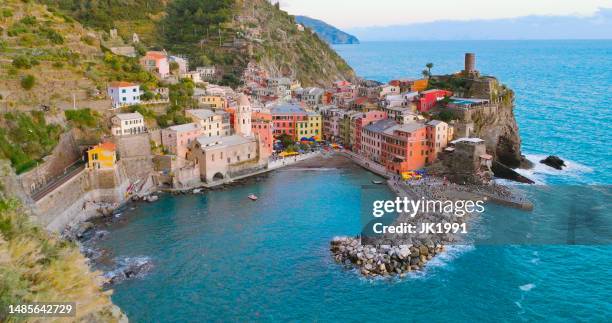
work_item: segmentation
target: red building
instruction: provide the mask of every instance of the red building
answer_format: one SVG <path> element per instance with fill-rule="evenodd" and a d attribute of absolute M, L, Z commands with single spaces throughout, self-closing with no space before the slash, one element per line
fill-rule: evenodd
<path fill-rule="evenodd" d="M 299 105 L 284 103 L 270 109 L 273 125 L 273 134 L 276 139 L 281 135 L 286 134 L 297 140 L 296 123 L 307 120 L 307 113 Z"/>
<path fill-rule="evenodd" d="M 433 90 L 429 90 L 421 92 L 419 96 L 416 100 L 417 106 L 417 110 L 421 112 L 427 112 L 436 105 L 437 102 L 443 99 L 447 96 L 449 97 L 453 95 L 451 91 L 435 89 L 431 89 Z"/>

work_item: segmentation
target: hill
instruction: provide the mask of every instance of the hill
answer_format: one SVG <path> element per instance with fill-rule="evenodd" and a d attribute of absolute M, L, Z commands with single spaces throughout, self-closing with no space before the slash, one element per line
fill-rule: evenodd
<path fill-rule="evenodd" d="M 305 85 L 326 85 L 338 79 L 349 79 L 354 77 L 354 72 L 342 58 L 330 48 L 328 44 L 312 33 L 299 31 L 294 18 L 265 0 L 185 0 L 163 1 L 133 0 L 128 2 L 123 10 L 118 10 L 114 1 L 40 0 L 85 25 L 100 30 L 115 27 L 122 38 L 129 39 L 136 32 L 144 44 L 151 48 L 164 48 L 174 53 L 189 56 L 191 66 L 216 65 L 222 72 L 220 83 L 235 86 L 239 84 L 239 79 L 250 60 L 258 62 L 274 76 L 291 76 L 297 78 Z"/>
<path fill-rule="evenodd" d="M 359 44 L 359 40 L 354 36 L 343 31 L 333 26 L 328 24 L 323 21 L 305 16 L 295 16 L 296 22 L 297 22 L 313 30 L 322 38 L 326 41 L 331 44 Z"/>

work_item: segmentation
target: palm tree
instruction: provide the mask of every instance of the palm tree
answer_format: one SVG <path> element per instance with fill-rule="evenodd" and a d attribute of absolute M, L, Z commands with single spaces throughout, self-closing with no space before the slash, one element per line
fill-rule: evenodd
<path fill-rule="evenodd" d="M 431 76 L 429 71 L 426 69 L 425 68 L 422 72 L 423 77 L 427 78 L 431 78 L 429 77 Z"/>
<path fill-rule="evenodd" d="M 431 73 L 431 69 L 435 66 L 434 65 L 433 63 L 427 63 L 426 66 L 428 70 L 428 75 L 430 79 L 432 75 Z"/>

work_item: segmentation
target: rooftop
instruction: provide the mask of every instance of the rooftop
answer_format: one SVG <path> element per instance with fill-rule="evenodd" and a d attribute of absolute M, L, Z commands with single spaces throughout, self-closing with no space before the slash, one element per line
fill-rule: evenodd
<path fill-rule="evenodd" d="M 157 60 L 166 58 L 167 57 L 165 53 L 158 51 L 148 51 L 145 55 L 145 57 L 149 59 L 153 59 Z"/>
<path fill-rule="evenodd" d="M 396 131 L 406 132 L 410 133 L 423 128 L 425 125 L 421 123 L 417 122 L 411 122 L 411 123 L 395 125 L 384 130 L 384 133 L 388 134 L 392 134 Z"/>
<path fill-rule="evenodd" d="M 174 131 L 179 132 L 183 132 L 195 130 L 200 128 L 199 124 L 195 123 L 186 123 L 188 124 L 177 125 L 169 127 L 168 129 Z"/>
<path fill-rule="evenodd" d="M 191 110 L 187 110 L 186 112 L 191 114 L 200 119 L 206 119 L 211 117 L 215 115 L 216 114 L 214 111 L 206 109 L 193 109 Z"/>
<path fill-rule="evenodd" d="M 109 83 L 109 87 L 119 88 L 124 87 L 129 87 L 138 86 L 138 84 L 130 82 L 122 81 L 115 81 Z"/>
<path fill-rule="evenodd" d="M 373 123 L 364 127 L 364 129 L 370 131 L 380 133 L 384 132 L 387 129 L 396 125 L 398 125 L 396 121 L 392 119 L 385 119 Z"/>
<path fill-rule="evenodd" d="M 476 144 L 480 143 L 484 143 L 484 140 L 483 140 L 479 138 L 471 137 L 473 138 L 464 137 L 462 138 L 461 138 L 451 141 L 451 144 L 463 143 L 461 142 Z"/>
<path fill-rule="evenodd" d="M 252 138 L 245 137 L 238 135 L 233 135 L 229 136 L 222 136 L 224 137 L 218 136 L 211 137 L 205 136 L 201 136 L 196 139 L 199 144 L 203 150 L 210 148 L 228 147 L 238 145 L 249 143 L 255 140 Z"/>
<path fill-rule="evenodd" d="M 121 120 L 127 120 L 142 119 L 143 117 L 139 112 L 136 112 L 132 113 L 119 113 L 114 116 Z"/>
<path fill-rule="evenodd" d="M 281 103 L 271 108 L 270 110 L 272 114 L 292 114 L 305 115 L 307 114 L 301 106 L 295 104 L 287 103 Z"/>

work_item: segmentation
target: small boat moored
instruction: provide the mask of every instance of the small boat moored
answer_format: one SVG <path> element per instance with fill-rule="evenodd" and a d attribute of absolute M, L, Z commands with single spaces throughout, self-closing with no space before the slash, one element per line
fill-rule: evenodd
<path fill-rule="evenodd" d="M 373 185 L 374 184 L 378 184 L 379 185 L 383 183 L 383 181 L 379 180 L 372 180 Z"/>
<path fill-rule="evenodd" d="M 249 194 L 251 195 L 248 195 L 248 198 L 253 201 L 255 201 L 259 198 L 255 195 L 253 194 Z"/>

